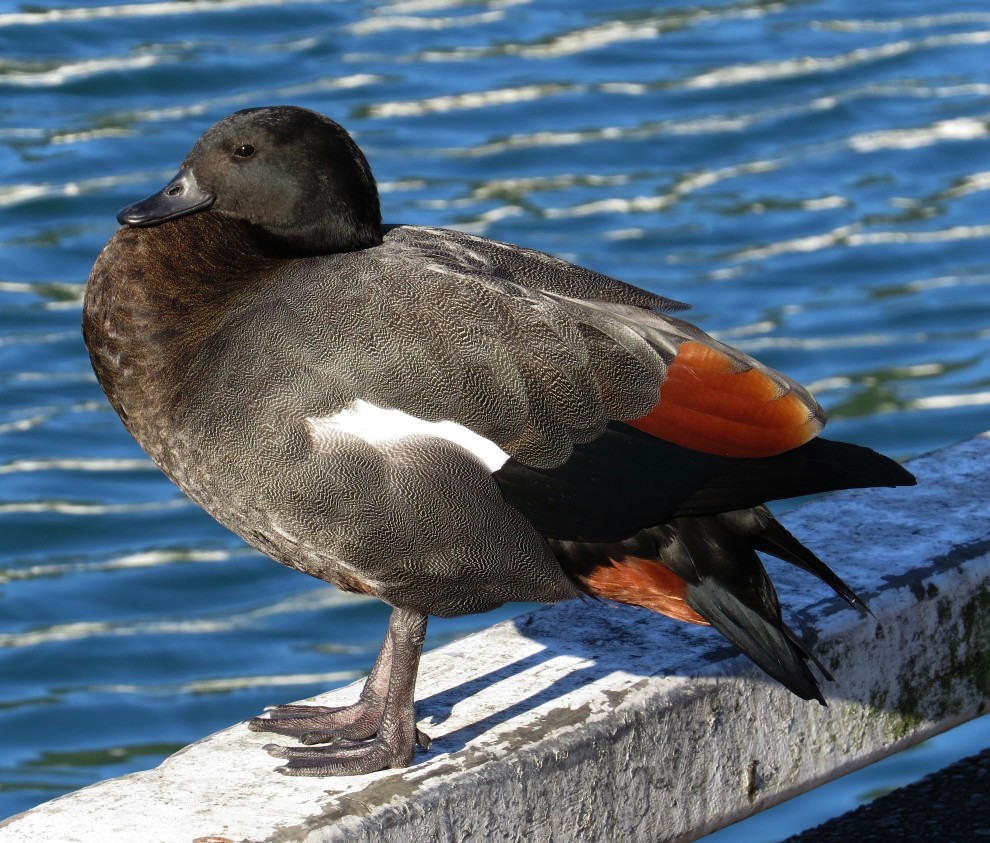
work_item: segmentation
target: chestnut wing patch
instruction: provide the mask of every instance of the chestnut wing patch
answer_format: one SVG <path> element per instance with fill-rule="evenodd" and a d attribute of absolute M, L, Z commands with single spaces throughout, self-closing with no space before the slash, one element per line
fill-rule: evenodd
<path fill-rule="evenodd" d="M 658 404 L 646 415 L 626 422 L 654 436 L 700 451 L 734 457 L 767 457 L 793 449 L 812 439 L 821 431 L 824 422 L 818 406 L 806 393 L 781 376 L 752 366 L 729 354 L 716 344 L 690 339 L 680 344 L 661 385 Z"/>

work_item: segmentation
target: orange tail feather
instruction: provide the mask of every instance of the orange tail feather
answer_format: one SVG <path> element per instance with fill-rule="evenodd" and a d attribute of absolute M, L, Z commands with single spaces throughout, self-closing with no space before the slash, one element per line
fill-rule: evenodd
<path fill-rule="evenodd" d="M 632 556 L 625 556 L 620 559 L 609 559 L 610 564 L 597 566 L 587 573 L 578 577 L 579 583 L 589 594 L 623 603 L 644 607 L 679 620 L 701 625 L 709 625 L 707 621 L 691 608 L 685 600 L 687 583 L 658 561 Z"/>

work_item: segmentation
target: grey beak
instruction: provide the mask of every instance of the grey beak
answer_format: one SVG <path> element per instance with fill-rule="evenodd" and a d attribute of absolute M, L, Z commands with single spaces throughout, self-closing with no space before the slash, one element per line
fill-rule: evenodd
<path fill-rule="evenodd" d="M 117 214 L 118 223 L 134 227 L 146 227 L 209 208 L 217 197 L 204 191 L 199 187 L 191 170 L 183 168 L 160 192 L 126 207 Z"/>

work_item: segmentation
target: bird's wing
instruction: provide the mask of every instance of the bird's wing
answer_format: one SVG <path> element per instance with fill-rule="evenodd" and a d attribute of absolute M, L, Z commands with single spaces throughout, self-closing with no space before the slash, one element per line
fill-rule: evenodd
<path fill-rule="evenodd" d="M 386 235 L 394 258 L 416 254 L 407 271 L 391 267 L 387 305 L 396 318 L 385 321 L 393 327 L 415 313 L 410 338 L 390 328 L 391 353 L 412 366 L 401 380 L 415 395 L 387 395 L 401 379 L 393 377 L 377 399 L 436 418 L 449 418 L 494 441 L 518 463 L 537 469 L 555 468 L 569 461 L 576 446 L 601 438 L 610 422 L 625 422 L 655 439 L 721 457 L 763 457 L 790 450 L 815 437 L 825 421 L 820 407 L 801 386 L 667 312 L 678 305 L 653 294 L 543 254 L 453 232 L 402 226 Z"/>

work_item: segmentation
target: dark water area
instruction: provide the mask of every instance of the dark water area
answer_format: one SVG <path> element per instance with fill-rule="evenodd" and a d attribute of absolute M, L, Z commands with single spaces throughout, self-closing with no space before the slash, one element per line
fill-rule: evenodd
<path fill-rule="evenodd" d="M 79 333 L 82 288 L 96 255 L 116 229 L 115 211 L 165 184 L 197 137 L 214 121 L 241 107 L 291 103 L 319 110 L 347 125 L 365 150 L 380 182 L 386 220 L 453 227 L 547 251 L 694 305 L 692 321 L 808 385 L 829 413 L 829 434 L 907 458 L 990 429 L 990 8 L 983 2 L 737 0 L 702 4 L 517 0 L 398 0 L 392 3 L 191 0 L 126 4 L 0 3 L 0 619 L 0 818 L 102 778 L 152 766 L 181 746 L 280 701 L 300 699 L 366 673 L 383 634 L 388 608 L 284 569 L 249 550 L 180 495 L 129 439 L 95 383 Z M 496 614 L 430 623 L 430 646 L 521 611 L 510 605 Z M 838 811 L 881 786 L 868 780 L 813 810 Z M 777 840 L 804 827 L 797 816 L 747 839 Z M 977 724 L 962 742 L 972 750 L 990 742 L 990 725 Z"/>

